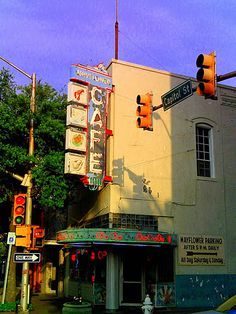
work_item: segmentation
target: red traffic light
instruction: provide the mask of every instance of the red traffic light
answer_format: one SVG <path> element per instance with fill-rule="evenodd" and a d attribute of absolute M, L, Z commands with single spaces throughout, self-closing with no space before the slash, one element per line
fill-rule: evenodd
<path fill-rule="evenodd" d="M 14 196 L 13 214 L 13 225 L 20 225 L 24 224 L 25 215 L 26 203 L 26 194 L 19 194 Z"/>

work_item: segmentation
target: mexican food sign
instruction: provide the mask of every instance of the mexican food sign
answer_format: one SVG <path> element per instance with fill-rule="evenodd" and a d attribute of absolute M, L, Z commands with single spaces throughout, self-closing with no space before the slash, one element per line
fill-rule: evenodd
<path fill-rule="evenodd" d="M 83 65 L 72 65 L 70 81 L 68 85 L 68 92 L 67 121 L 66 140 L 65 169 L 65 173 L 82 176 L 83 185 L 97 187 L 103 185 L 105 174 L 106 146 L 106 128 L 108 97 L 112 87 L 112 82 L 111 78 L 108 74 L 101 71 L 97 67 L 96 69 L 82 66 Z"/>

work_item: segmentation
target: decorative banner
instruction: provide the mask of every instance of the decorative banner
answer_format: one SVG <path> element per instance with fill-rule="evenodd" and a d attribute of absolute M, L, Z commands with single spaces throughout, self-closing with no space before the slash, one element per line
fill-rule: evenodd
<path fill-rule="evenodd" d="M 66 131 L 66 149 L 77 151 L 81 151 L 86 152 L 86 145 L 87 141 L 86 136 L 87 136 L 86 132 L 80 131 L 76 129 L 72 128 L 68 128 Z"/>
<path fill-rule="evenodd" d="M 224 265 L 224 241 L 222 237 L 216 236 L 212 236 L 204 235 L 206 236 L 198 235 L 180 235 L 179 238 L 178 253 L 178 257 L 179 265 L 193 266 L 220 266 Z"/>
<path fill-rule="evenodd" d="M 69 82 L 68 85 L 68 95 L 67 99 L 69 103 L 71 101 L 78 104 L 87 105 L 87 86 L 72 82 Z"/>
<path fill-rule="evenodd" d="M 85 155 L 75 154 L 69 152 L 65 154 L 65 173 L 77 175 L 85 175 L 86 173 L 86 157 Z"/>
<path fill-rule="evenodd" d="M 87 128 L 87 116 L 88 110 L 85 108 L 81 106 L 77 105 L 68 105 L 67 108 L 67 118 L 66 125 L 68 126 L 72 126 L 84 128 Z"/>

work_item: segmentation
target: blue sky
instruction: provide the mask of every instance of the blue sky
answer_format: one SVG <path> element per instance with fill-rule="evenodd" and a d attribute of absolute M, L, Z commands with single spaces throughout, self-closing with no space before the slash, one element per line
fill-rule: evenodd
<path fill-rule="evenodd" d="M 0 55 L 15 64 L 29 74 L 36 73 L 38 79 L 51 85 L 59 91 L 67 91 L 70 64 L 77 63 L 95 65 L 102 62 L 107 66 L 114 55 L 114 33 L 116 0 L 0 0 Z M 236 70 L 236 0 L 122 0 L 118 0 L 119 36 L 119 59 L 191 77 L 195 77 L 197 69 L 195 63 L 199 53 L 208 53 L 215 50 L 217 55 L 217 75 L 224 74 Z M 18 84 L 30 84 L 29 79 L 25 78 L 14 70 L 12 70 Z M 236 87 L 236 78 L 221 82 Z M 7 66 L 4 62 L 0 61 L 0 68 Z"/>

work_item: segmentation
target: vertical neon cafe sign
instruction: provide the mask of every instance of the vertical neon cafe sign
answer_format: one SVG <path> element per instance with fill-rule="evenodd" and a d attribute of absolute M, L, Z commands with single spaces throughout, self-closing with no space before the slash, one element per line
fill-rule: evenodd
<path fill-rule="evenodd" d="M 71 66 L 70 77 L 70 81 L 68 84 L 68 97 L 67 118 L 65 166 L 65 173 L 67 173 L 81 176 L 82 182 L 92 190 L 94 190 L 103 185 L 104 181 L 111 181 L 110 177 L 106 176 L 105 169 L 106 152 L 107 120 L 107 107 L 109 94 L 112 89 L 112 79 L 102 67 L 102 71 L 97 67 L 87 67 L 77 64 Z"/>

